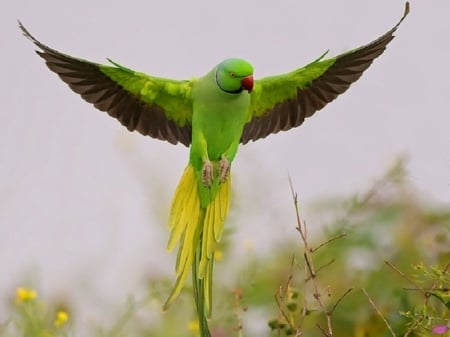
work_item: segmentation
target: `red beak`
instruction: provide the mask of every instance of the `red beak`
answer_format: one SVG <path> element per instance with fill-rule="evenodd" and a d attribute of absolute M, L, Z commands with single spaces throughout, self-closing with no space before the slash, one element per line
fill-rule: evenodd
<path fill-rule="evenodd" d="M 248 76 L 243 78 L 241 81 L 242 88 L 246 90 L 250 93 L 252 91 L 254 84 L 253 76 L 251 75 Z"/>

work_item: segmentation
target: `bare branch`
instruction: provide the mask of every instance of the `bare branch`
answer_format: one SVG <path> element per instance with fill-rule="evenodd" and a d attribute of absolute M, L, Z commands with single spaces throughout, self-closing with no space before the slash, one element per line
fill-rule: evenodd
<path fill-rule="evenodd" d="M 336 302 L 330 311 L 330 314 L 332 314 L 340 303 L 354 288 L 349 288 Z"/>
<path fill-rule="evenodd" d="M 363 292 L 367 298 L 369 302 L 372 306 L 378 315 L 383 321 L 391 333 L 393 337 L 397 337 L 390 325 L 384 317 L 381 312 L 375 304 L 374 302 L 368 294 L 364 287 L 362 290 Z"/>
<path fill-rule="evenodd" d="M 327 337 L 331 337 L 333 335 L 329 335 L 318 323 L 316 325 L 322 333 L 323 335 Z"/>
<path fill-rule="evenodd" d="M 419 286 L 410 278 L 404 273 L 396 267 L 391 263 L 389 261 L 385 260 L 385 263 L 391 268 L 395 271 L 406 280 L 410 283 L 419 291 L 425 296 L 426 296 L 426 292 Z"/>
<path fill-rule="evenodd" d="M 344 237 L 348 235 L 345 233 L 341 233 L 330 239 L 322 243 L 318 246 L 316 248 L 312 249 L 312 253 L 314 253 L 321 248 L 329 244 L 334 241 Z"/>

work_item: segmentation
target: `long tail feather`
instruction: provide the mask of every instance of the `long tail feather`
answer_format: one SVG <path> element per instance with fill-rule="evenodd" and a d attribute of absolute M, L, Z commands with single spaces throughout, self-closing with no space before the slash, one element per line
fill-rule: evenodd
<path fill-rule="evenodd" d="M 179 243 L 179 247 L 176 264 L 176 269 L 177 279 L 173 289 L 169 297 L 163 307 L 165 311 L 178 296 L 182 290 L 188 276 L 190 268 L 193 264 L 201 230 L 201 226 L 206 211 L 200 207 L 200 201 L 198 193 L 197 181 L 194 169 L 191 165 L 187 165 L 176 190 L 171 209 L 169 223 L 170 236 L 167 247 L 170 252 Z"/>
<path fill-rule="evenodd" d="M 178 244 L 179 248 L 177 257 L 176 268 L 177 279 L 173 289 L 163 308 L 167 309 L 180 293 L 187 279 L 190 267 L 192 267 L 193 285 L 196 305 L 202 336 L 209 336 L 207 324 L 207 317 L 211 316 L 212 302 L 212 277 L 214 257 L 214 252 L 221 238 L 224 223 L 229 209 L 231 185 L 230 177 L 223 183 L 219 184 L 216 193 L 211 193 L 209 202 L 204 206 L 199 194 L 199 186 L 195 170 L 192 166 L 188 165 L 185 170 L 176 191 L 172 204 L 169 223 L 170 236 L 167 247 L 170 251 Z"/>
<path fill-rule="evenodd" d="M 196 251 L 196 255 L 195 262 L 192 267 L 192 273 L 195 303 L 198 317 L 200 336 L 203 337 L 211 337 L 207 319 L 207 315 L 205 315 L 205 310 L 208 310 L 204 306 L 206 302 L 200 299 L 205 298 L 206 294 L 204 292 L 205 289 L 204 284 L 204 280 L 197 277 L 198 273 L 197 274 L 197 269 L 200 263 L 200 252 L 199 254 L 200 246 Z"/>

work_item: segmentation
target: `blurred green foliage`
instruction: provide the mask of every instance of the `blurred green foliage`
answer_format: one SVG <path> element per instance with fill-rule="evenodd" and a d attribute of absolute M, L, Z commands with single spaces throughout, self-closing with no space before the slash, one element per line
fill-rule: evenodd
<path fill-rule="evenodd" d="M 227 281 L 222 281 L 219 273 L 215 278 L 213 318 L 210 323 L 212 337 L 242 336 L 343 336 L 347 337 L 426 336 L 449 335 L 446 326 L 450 326 L 450 209 L 448 205 L 437 205 L 420 197 L 406 182 L 403 165 L 400 160 L 365 193 L 350 198 L 323 201 L 315 207 L 318 214 L 332 214 L 335 220 L 325 226 L 320 235 L 309 237 L 308 226 L 315 226 L 304 219 L 293 191 L 293 206 L 298 212 L 297 234 L 292 240 L 262 256 L 249 255 L 227 266 Z M 190 290 L 186 289 L 176 304 L 166 314 L 160 311 L 171 285 L 168 280 L 150 280 L 147 294 L 138 300 L 130 298 L 121 316 L 114 319 L 112 326 L 92 328 L 91 336 L 128 336 L 198 336 L 198 330 Z M 0 337 L 37 336 L 77 336 L 77 330 L 71 323 L 70 311 L 39 298 L 22 298 L 18 292 L 11 302 L 10 317 L 0 323 Z M 228 246 L 224 244 L 223 251 L 226 260 Z"/>

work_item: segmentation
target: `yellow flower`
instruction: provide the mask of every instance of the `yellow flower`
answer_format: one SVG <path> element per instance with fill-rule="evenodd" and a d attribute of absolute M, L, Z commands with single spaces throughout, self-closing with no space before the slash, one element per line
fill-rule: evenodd
<path fill-rule="evenodd" d="M 34 289 L 28 288 L 24 288 L 20 287 L 22 288 L 17 288 L 16 293 L 16 300 L 19 302 L 26 302 L 35 300 L 37 297 L 37 293 Z"/>
<path fill-rule="evenodd" d="M 188 329 L 191 331 L 199 331 L 199 324 L 198 320 L 191 320 L 188 324 Z"/>
<path fill-rule="evenodd" d="M 54 324 L 56 327 L 60 327 L 63 325 L 68 321 L 69 317 L 67 312 L 61 310 L 57 312 L 55 322 L 54 320 Z"/>

